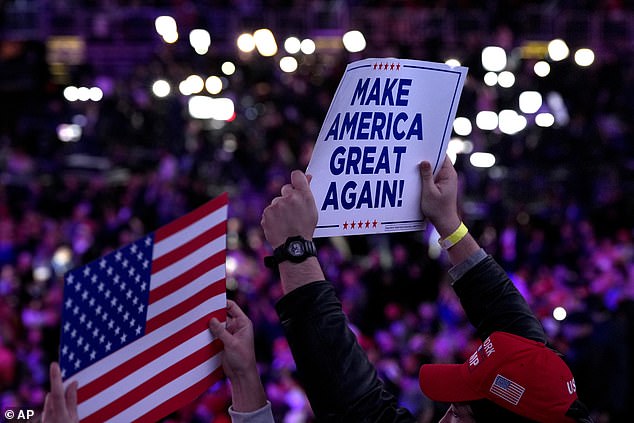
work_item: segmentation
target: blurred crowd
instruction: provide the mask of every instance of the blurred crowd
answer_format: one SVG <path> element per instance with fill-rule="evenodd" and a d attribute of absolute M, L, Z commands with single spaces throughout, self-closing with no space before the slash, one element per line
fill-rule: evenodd
<path fill-rule="evenodd" d="M 253 320 L 260 371 L 278 422 L 311 422 L 311 409 L 295 376 L 294 364 L 273 307 L 282 293 L 275 273 L 264 267 L 262 258 L 270 253 L 259 225 L 261 212 L 288 179 L 291 169 L 305 169 L 322 122 L 346 64 L 360 56 L 339 52 L 305 57 L 296 73 L 283 74 L 270 59 L 253 56 L 235 56 L 237 72 L 226 80 L 226 93 L 236 104 L 236 118 L 227 122 L 190 120 L 183 97 L 174 94 L 164 99 L 154 98 L 149 87 L 158 78 L 181 80 L 196 67 L 216 67 L 227 58 L 216 57 L 190 62 L 167 48 L 123 77 L 101 75 L 98 69 L 84 69 L 73 77 L 98 80 L 105 89 L 103 101 L 68 103 L 61 94 L 62 87 L 51 83 L 38 43 L 24 45 L 17 56 L 33 78 L 21 92 L 2 84 L 0 123 L 0 406 L 40 409 L 48 386 L 48 364 L 58 357 L 60 315 L 64 272 L 128 243 L 182 215 L 222 192 L 229 192 L 227 295 L 236 300 Z M 592 409 L 599 422 L 626 422 L 634 412 L 634 142 L 632 119 L 634 108 L 634 65 L 631 52 L 597 52 L 598 61 L 584 70 L 569 62 L 554 64 L 550 77 L 536 80 L 530 61 L 518 68 L 517 86 L 561 93 L 570 121 L 550 128 L 530 127 L 514 135 L 475 129 L 469 137 L 476 150 L 495 153 L 497 164 L 488 170 L 472 167 L 466 154 L 458 154 L 455 165 L 461 177 L 461 210 L 466 224 L 486 250 L 504 266 L 540 318 L 556 347 L 563 352 L 575 375 L 580 396 Z M 316 240 L 326 277 L 334 283 L 355 332 L 384 379 L 402 402 L 427 423 L 443 412 L 420 393 L 417 377 L 421 362 L 463 362 L 478 342 L 451 288 L 447 274 L 448 264 L 431 226 L 424 232 Z M 503 35 L 509 46 L 519 42 L 507 28 L 470 42 L 471 56 L 459 58 L 470 70 L 457 115 L 474 119 L 477 110 L 505 108 L 511 101 L 511 91 L 483 85 L 479 50 Z M 193 404 L 164 420 L 171 422 L 224 422 L 231 395 L 226 384 L 221 381 Z M 78 142 L 62 143 L 57 137 L 57 124 L 80 121 L 83 135 Z M 440 51 L 412 47 L 413 59 L 441 61 Z M 369 48 L 364 57 L 380 57 L 394 52 Z"/>

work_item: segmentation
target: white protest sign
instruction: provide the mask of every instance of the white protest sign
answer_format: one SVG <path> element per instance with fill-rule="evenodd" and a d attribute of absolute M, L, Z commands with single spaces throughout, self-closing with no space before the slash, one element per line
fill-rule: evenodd
<path fill-rule="evenodd" d="M 336 91 L 320 132 L 307 171 L 312 176 L 311 187 L 320 214 L 314 237 L 338 236 L 411 231 L 424 229 L 425 223 L 420 210 L 420 180 L 418 164 L 425 159 L 432 164 L 435 173 L 443 162 L 461 92 L 466 78 L 467 68 L 422 61 L 384 58 L 360 60 L 349 64 Z"/>

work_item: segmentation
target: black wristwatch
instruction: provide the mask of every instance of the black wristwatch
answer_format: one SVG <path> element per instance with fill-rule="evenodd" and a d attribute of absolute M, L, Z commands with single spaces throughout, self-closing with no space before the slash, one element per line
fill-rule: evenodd
<path fill-rule="evenodd" d="M 294 263 L 300 263 L 312 256 L 316 256 L 316 248 L 314 242 L 310 240 L 307 240 L 300 236 L 294 236 L 286 239 L 285 243 L 275 249 L 272 256 L 268 256 L 263 259 L 267 268 L 275 268 L 282 262 L 287 260 Z"/>

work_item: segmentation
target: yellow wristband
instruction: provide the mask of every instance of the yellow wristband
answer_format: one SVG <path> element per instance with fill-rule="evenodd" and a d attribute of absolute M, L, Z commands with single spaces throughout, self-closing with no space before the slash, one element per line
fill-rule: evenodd
<path fill-rule="evenodd" d="M 438 241 L 441 247 L 446 250 L 453 246 L 465 237 L 468 232 L 467 228 L 462 221 L 458 228 L 450 235 L 443 239 L 439 239 Z"/>

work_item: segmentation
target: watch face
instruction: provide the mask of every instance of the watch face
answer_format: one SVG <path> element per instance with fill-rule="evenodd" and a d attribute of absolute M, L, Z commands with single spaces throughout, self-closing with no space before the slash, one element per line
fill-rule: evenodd
<path fill-rule="evenodd" d="M 292 256 L 296 257 L 301 256 L 304 254 L 304 249 L 302 243 L 299 241 L 294 241 L 289 244 L 288 249 L 288 253 Z"/>

